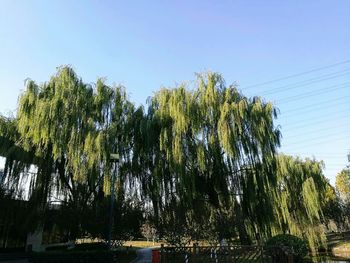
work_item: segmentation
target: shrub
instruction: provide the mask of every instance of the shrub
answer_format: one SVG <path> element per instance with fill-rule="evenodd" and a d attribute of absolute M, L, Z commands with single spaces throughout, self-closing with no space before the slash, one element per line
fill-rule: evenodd
<path fill-rule="evenodd" d="M 272 248 L 277 247 L 287 247 L 291 248 L 296 261 L 300 261 L 301 260 L 307 255 L 308 251 L 308 249 L 307 242 L 299 237 L 288 234 L 281 234 L 273 237 L 267 241 L 265 245 L 266 245 L 268 251 L 271 251 Z"/>

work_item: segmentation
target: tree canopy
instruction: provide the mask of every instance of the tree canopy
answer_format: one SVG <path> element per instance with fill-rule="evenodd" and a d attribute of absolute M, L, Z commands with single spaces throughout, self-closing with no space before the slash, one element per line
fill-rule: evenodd
<path fill-rule="evenodd" d="M 274 124 L 278 111 L 274 105 L 260 97 L 247 98 L 233 85 L 227 85 L 220 74 L 211 72 L 196 75 L 196 81 L 190 85 L 185 83 L 172 87 L 159 89 L 149 100 L 146 107 L 136 107 L 129 101 L 125 88 L 121 86 L 109 86 L 102 78 L 91 84 L 84 83 L 70 67 L 61 67 L 49 81 L 39 85 L 30 79 L 26 83 L 26 89 L 20 97 L 16 118 L 0 117 L 0 154 L 6 158 L 5 173 L 6 182 L 25 176 L 31 167 L 36 169 L 35 176 L 31 177 L 29 200 L 40 212 L 55 197 L 66 203 L 78 215 L 88 208 L 97 204 L 101 197 L 108 195 L 112 180 L 112 165 L 109 159 L 111 153 L 119 153 L 121 157 L 120 173 L 116 182 L 117 203 L 132 198 L 142 201 L 144 210 L 151 209 L 148 221 L 153 223 L 159 234 L 165 236 L 176 232 L 191 238 L 213 238 L 217 240 L 238 236 L 242 243 L 249 243 L 252 239 L 267 238 L 273 234 L 287 232 L 308 238 L 311 247 L 321 243 L 324 237 L 318 228 L 322 218 L 322 201 L 327 183 L 322 173 L 322 163 L 309 159 L 305 160 L 278 154 L 281 137 L 280 129 Z M 77 216 L 76 226 L 82 227 L 84 218 Z M 183 231 L 178 231 L 177 227 L 182 227 Z M 75 236 L 79 236 L 79 231 L 75 231 Z"/>

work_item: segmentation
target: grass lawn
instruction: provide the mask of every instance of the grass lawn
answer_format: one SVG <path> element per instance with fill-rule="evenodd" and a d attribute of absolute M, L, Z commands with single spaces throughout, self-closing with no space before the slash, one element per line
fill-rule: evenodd
<path fill-rule="evenodd" d="M 138 248 L 156 247 L 160 247 L 162 243 L 149 241 L 143 240 L 133 240 L 131 241 L 126 241 L 123 245 L 123 247 L 127 247 Z M 102 240 L 96 239 L 91 239 L 87 238 L 85 239 L 79 239 L 75 242 L 78 244 L 85 243 L 85 244 L 98 242 L 102 242 Z"/>
<path fill-rule="evenodd" d="M 139 248 L 156 247 L 160 247 L 161 245 L 161 243 L 149 241 L 141 241 L 135 240 L 137 241 L 129 241 L 125 242 L 123 246 L 126 247 L 130 247 L 130 246 Z"/>

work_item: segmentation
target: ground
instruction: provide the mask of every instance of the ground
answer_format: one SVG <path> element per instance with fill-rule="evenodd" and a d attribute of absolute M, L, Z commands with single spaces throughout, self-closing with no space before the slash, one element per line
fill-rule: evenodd
<path fill-rule="evenodd" d="M 142 248 L 144 249 L 139 249 L 137 252 L 137 258 L 132 262 L 135 263 L 151 263 L 152 261 L 152 248 Z"/>
<path fill-rule="evenodd" d="M 342 233 L 334 233 L 330 234 L 327 236 L 328 242 L 328 246 L 329 250 L 331 250 L 334 255 L 342 257 L 346 257 L 349 258 L 350 256 L 350 232 L 346 232 Z"/>
<path fill-rule="evenodd" d="M 335 255 L 339 256 L 350 257 L 350 232 L 346 232 L 344 233 L 332 233 L 327 236 L 328 242 L 328 247 Z M 160 243 L 156 243 L 144 241 L 129 241 L 124 244 L 125 247 L 131 247 L 132 250 L 137 250 L 137 258 L 131 263 L 152 263 L 152 248 L 156 247 L 160 247 Z M 10 260 L 5 258 L 2 260 L 0 254 L 0 263 L 27 263 L 28 261 L 24 259 Z"/>

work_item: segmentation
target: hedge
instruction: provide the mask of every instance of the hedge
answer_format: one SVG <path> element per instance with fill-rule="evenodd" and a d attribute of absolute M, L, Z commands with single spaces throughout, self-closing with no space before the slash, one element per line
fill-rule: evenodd
<path fill-rule="evenodd" d="M 265 245 L 266 245 L 267 249 L 275 247 L 287 247 L 291 248 L 296 262 L 301 262 L 303 259 L 308 253 L 308 246 L 306 241 L 296 236 L 288 234 L 281 234 L 273 237 L 267 241 Z"/>

